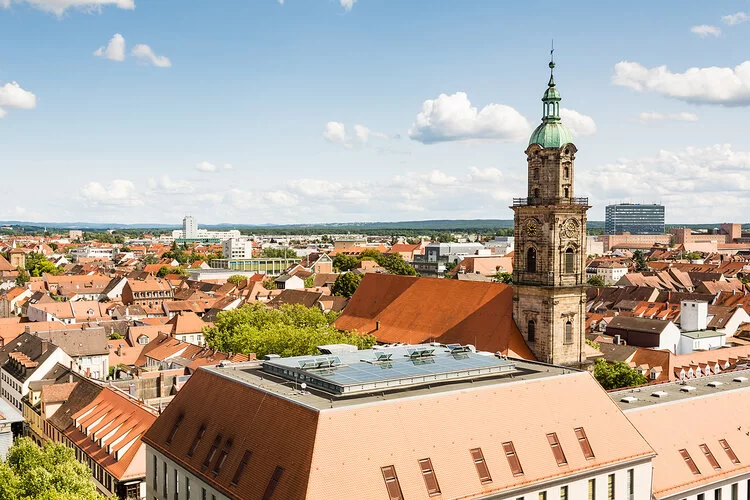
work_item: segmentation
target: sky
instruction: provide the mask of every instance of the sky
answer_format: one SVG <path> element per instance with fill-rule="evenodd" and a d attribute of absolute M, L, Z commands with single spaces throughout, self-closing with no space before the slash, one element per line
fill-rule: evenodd
<path fill-rule="evenodd" d="M 620 202 L 665 203 L 667 223 L 750 222 L 750 145 L 746 117 L 750 105 L 750 1 L 646 1 L 626 12 L 619 3 L 595 1 L 563 2 L 471 0 L 222 0 L 218 2 L 161 0 L 0 0 L 0 221 L 178 224 L 188 212 L 205 224 L 227 223 L 246 224 L 392 221 L 439 219 L 511 219 L 511 198 L 526 196 L 526 149 L 531 132 L 540 122 L 552 39 L 555 47 L 555 80 L 562 97 L 563 121 L 574 134 L 576 147 L 575 195 L 590 198 L 589 219 L 603 221 L 605 205 Z"/>

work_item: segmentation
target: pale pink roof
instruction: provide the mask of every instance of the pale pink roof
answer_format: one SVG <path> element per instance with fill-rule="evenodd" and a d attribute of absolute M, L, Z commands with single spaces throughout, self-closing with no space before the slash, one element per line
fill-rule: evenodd
<path fill-rule="evenodd" d="M 750 468 L 750 441 L 746 435 L 747 430 L 742 416 L 750 414 L 750 389 L 741 389 L 713 394 L 707 397 L 695 397 L 671 403 L 645 407 L 629 411 L 625 414 L 658 454 L 654 459 L 653 493 L 656 499 L 673 496 L 703 485 L 747 473 Z M 714 470 L 699 446 L 705 443 L 720 466 L 720 470 Z M 681 448 L 686 450 L 701 473 L 693 474 L 680 453 Z M 719 441 L 725 439 L 738 458 L 739 464 L 732 463 Z"/>

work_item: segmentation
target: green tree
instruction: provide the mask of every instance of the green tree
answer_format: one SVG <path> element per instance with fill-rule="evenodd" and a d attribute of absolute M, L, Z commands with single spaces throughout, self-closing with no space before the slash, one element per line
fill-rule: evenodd
<path fill-rule="evenodd" d="M 699 252 L 689 252 L 683 255 L 684 258 L 690 261 L 693 261 L 698 260 L 702 258 L 702 254 Z"/>
<path fill-rule="evenodd" d="M 603 388 L 608 390 L 641 385 L 647 383 L 647 379 L 637 371 L 629 366 L 624 362 L 609 363 L 603 359 L 597 359 L 595 363 L 594 372 L 594 376 Z"/>
<path fill-rule="evenodd" d="M 278 288 L 273 278 L 266 278 L 262 283 L 264 288 L 268 290 L 274 290 Z"/>
<path fill-rule="evenodd" d="M 371 347 L 375 342 L 375 337 L 371 335 L 360 335 L 355 332 L 343 332 L 336 329 L 331 323 L 339 316 L 335 313 L 323 313 L 319 308 L 307 308 L 298 304 L 285 304 L 277 309 L 270 308 L 260 303 L 253 303 L 234 310 L 220 312 L 213 327 L 205 329 L 204 334 L 207 345 L 211 348 L 226 352 L 234 352 L 247 354 L 254 353 L 259 357 L 269 354 L 278 354 L 284 357 L 303 355 L 310 355 L 318 353 L 317 346 L 335 343 L 348 343 L 363 349 Z"/>
<path fill-rule="evenodd" d="M 32 277 L 40 277 L 45 273 L 55 275 L 61 274 L 63 270 L 56 266 L 41 253 L 31 252 L 26 256 L 25 263 L 26 269 Z"/>
<path fill-rule="evenodd" d="M 292 259 L 297 258 L 297 254 L 293 249 L 284 247 L 286 248 L 267 248 L 262 250 L 261 255 L 264 258 L 287 258 Z"/>
<path fill-rule="evenodd" d="M 241 283 L 247 279 L 245 276 L 241 275 L 237 274 L 239 275 L 234 275 L 230 276 L 227 280 L 227 283 L 237 285 Z"/>
<path fill-rule="evenodd" d="M 97 500 L 103 498 L 96 491 L 89 468 L 76 460 L 74 451 L 61 444 L 46 443 L 41 449 L 29 438 L 20 438 L 11 446 L 6 461 L 0 461 L 0 500 Z"/>
<path fill-rule="evenodd" d="M 600 287 L 606 286 L 606 284 L 603 278 L 599 275 L 593 275 L 592 277 L 587 280 L 587 284 L 591 286 L 595 286 Z"/>
<path fill-rule="evenodd" d="M 633 255 L 633 260 L 636 266 L 636 271 L 643 271 L 647 269 L 647 265 L 643 254 L 640 250 L 636 250 Z"/>
<path fill-rule="evenodd" d="M 156 276 L 162 278 L 163 278 L 169 274 L 176 274 L 182 276 L 186 276 L 187 272 L 182 268 L 178 267 L 174 267 L 162 266 L 158 271 Z"/>
<path fill-rule="evenodd" d="M 379 265 L 392 274 L 414 276 L 417 274 L 415 269 L 403 259 L 402 255 L 398 253 L 393 253 L 389 254 L 378 254 L 379 256 L 375 258 Z"/>
<path fill-rule="evenodd" d="M 358 258 L 353 256 L 342 254 L 337 254 L 333 259 L 333 268 L 340 272 L 344 272 L 349 271 L 355 268 L 359 262 Z"/>
<path fill-rule="evenodd" d="M 442 233 L 437 233 L 433 239 L 435 241 L 441 243 L 450 243 L 455 242 L 457 241 L 455 237 L 450 233 L 446 232 L 440 232 Z"/>
<path fill-rule="evenodd" d="M 513 282 L 513 277 L 511 273 L 505 272 L 498 272 L 495 276 L 495 280 L 501 283 L 508 284 L 512 284 Z"/>
<path fill-rule="evenodd" d="M 307 288 L 313 288 L 314 286 L 314 276 L 308 276 L 304 281 L 304 287 Z"/>
<path fill-rule="evenodd" d="M 53 242 L 49 242 L 48 244 L 53 251 L 56 253 L 59 247 L 59 246 L 57 243 Z"/>
<path fill-rule="evenodd" d="M 23 287 L 29 280 L 30 282 L 30 276 L 28 272 L 23 268 L 19 266 L 17 270 L 19 273 L 15 281 L 18 286 L 22 286 Z"/>
<path fill-rule="evenodd" d="M 331 286 L 331 291 L 333 295 L 350 297 L 354 294 L 362 279 L 361 275 L 351 272 L 347 272 L 339 276 Z"/>
<path fill-rule="evenodd" d="M 146 265 L 149 265 L 158 263 L 158 259 L 155 255 L 151 254 L 147 255 L 146 255 L 142 262 Z"/>

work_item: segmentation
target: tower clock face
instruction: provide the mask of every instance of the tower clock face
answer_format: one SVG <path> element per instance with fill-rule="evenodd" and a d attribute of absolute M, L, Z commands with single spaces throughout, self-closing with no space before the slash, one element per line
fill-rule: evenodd
<path fill-rule="evenodd" d="M 525 227 L 527 235 L 534 237 L 536 233 L 538 228 L 534 220 L 528 220 Z"/>
<path fill-rule="evenodd" d="M 561 231 L 563 235 L 568 238 L 572 238 L 576 236 L 578 229 L 577 224 L 572 220 L 567 220 L 564 224 Z"/>

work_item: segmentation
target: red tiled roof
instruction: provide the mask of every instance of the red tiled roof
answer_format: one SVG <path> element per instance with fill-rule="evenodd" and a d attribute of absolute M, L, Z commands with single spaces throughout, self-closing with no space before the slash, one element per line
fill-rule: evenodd
<path fill-rule="evenodd" d="M 416 278 L 404 276 L 381 274 L 366 274 L 342 315 L 334 324 L 340 330 L 355 330 L 361 333 L 372 333 L 382 342 L 418 343 L 432 341 L 447 343 L 474 344 L 478 349 L 494 352 L 498 351 L 527 359 L 536 359 L 522 337 L 512 317 L 513 288 L 508 285 L 497 283 L 469 282 L 431 278 Z"/>

